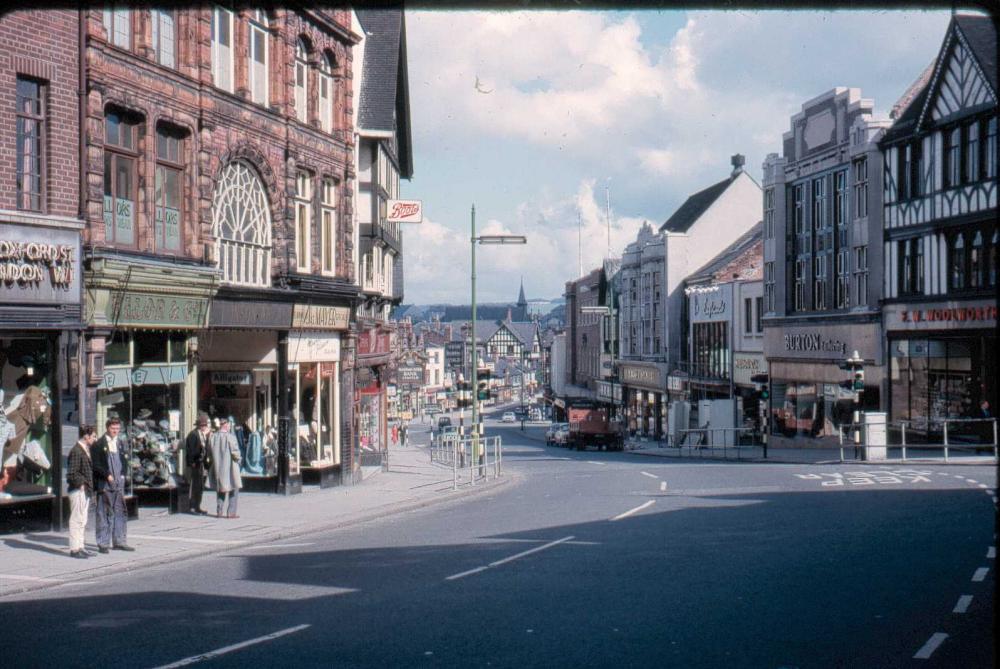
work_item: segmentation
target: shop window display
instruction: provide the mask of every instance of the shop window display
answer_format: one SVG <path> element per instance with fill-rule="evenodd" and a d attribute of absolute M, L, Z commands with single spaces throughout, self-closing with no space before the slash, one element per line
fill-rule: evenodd
<path fill-rule="evenodd" d="M 135 333 L 118 335 L 108 344 L 105 362 L 105 375 L 98 392 L 99 423 L 111 417 L 121 419 L 130 465 L 128 495 L 136 488 L 157 488 L 177 485 L 178 453 L 188 421 L 184 421 L 184 387 L 187 378 L 186 335 L 178 333 Z"/>
<path fill-rule="evenodd" d="M 53 484 L 51 472 L 52 450 L 52 408 L 51 404 L 52 374 L 51 357 L 46 339 L 0 339 L 0 445 L 2 449 L 2 471 L 0 475 L 0 504 L 52 493 Z"/>
<path fill-rule="evenodd" d="M 277 431 L 273 401 L 274 373 L 272 369 L 240 371 L 202 371 L 199 378 L 199 409 L 209 415 L 213 420 L 224 416 L 229 418 L 241 452 L 241 474 L 245 476 L 277 476 Z"/>
<path fill-rule="evenodd" d="M 302 466 L 328 466 L 336 464 L 339 459 L 336 455 L 336 438 L 338 431 L 333 420 L 337 413 L 335 403 L 336 363 L 304 363 L 299 365 L 298 386 L 298 394 L 299 400 L 296 413 L 297 419 L 297 433 L 299 448 L 299 459 Z"/>
<path fill-rule="evenodd" d="M 809 438 L 837 437 L 840 425 L 850 423 L 855 405 L 853 392 L 844 389 L 837 384 L 821 384 L 787 381 L 775 381 L 772 385 L 772 394 L 771 405 L 773 433 L 782 436 L 790 438 L 802 437 Z M 866 389 L 865 394 L 875 394 L 874 399 L 870 398 L 865 404 L 869 404 L 873 401 L 877 407 L 877 394 L 874 389 Z"/>

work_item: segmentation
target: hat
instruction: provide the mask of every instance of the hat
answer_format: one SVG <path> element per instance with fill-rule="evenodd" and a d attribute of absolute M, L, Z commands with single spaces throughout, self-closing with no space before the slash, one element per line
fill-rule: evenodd
<path fill-rule="evenodd" d="M 196 422 L 196 427 L 201 427 L 209 425 L 209 418 L 207 414 L 202 413 L 198 415 Z"/>

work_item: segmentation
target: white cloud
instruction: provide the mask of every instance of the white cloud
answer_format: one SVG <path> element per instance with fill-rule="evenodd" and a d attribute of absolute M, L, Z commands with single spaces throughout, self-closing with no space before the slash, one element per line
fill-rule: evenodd
<path fill-rule="evenodd" d="M 457 191 L 495 185 L 506 193 L 512 170 L 532 176 L 530 192 L 512 192 L 508 211 L 491 211 L 491 225 L 530 237 L 527 249 L 484 249 L 482 291 L 510 300 L 522 272 L 530 295 L 557 295 L 578 272 L 577 210 L 583 219 L 585 267 L 596 266 L 608 247 L 603 204 L 605 179 L 611 175 L 619 196 L 616 207 L 630 217 L 615 216 L 611 253 L 618 255 L 646 217 L 655 224 L 667 218 L 686 196 L 728 175 L 730 154 L 745 153 L 749 173 L 757 179 L 764 155 L 781 149 L 781 135 L 803 102 L 835 86 L 857 86 L 885 112 L 936 53 L 948 21 L 948 12 L 695 12 L 672 17 L 681 26 L 665 46 L 655 47 L 643 41 L 643 26 L 663 18 L 660 13 L 542 12 L 425 12 L 407 12 L 410 80 L 418 178 L 422 161 L 451 160 L 459 150 L 473 156 L 480 142 L 501 143 L 513 157 L 504 162 L 470 158 L 469 183 L 448 183 L 448 192 L 420 192 L 430 211 Z M 468 272 L 467 224 L 457 224 L 461 232 L 453 239 L 439 239 L 449 228 L 439 224 L 427 240 L 408 234 L 406 299 L 467 301 L 463 284 L 439 278 Z M 421 262 L 436 263 L 439 272 L 415 268 L 414 249 L 427 248 Z M 457 255 L 440 247 L 444 242 L 464 248 Z"/>

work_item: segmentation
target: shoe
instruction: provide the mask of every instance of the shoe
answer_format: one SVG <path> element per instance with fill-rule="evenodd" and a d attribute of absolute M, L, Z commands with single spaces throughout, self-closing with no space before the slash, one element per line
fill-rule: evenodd
<path fill-rule="evenodd" d="M 126 544 L 114 545 L 113 547 L 115 550 L 119 550 L 129 552 L 135 551 L 134 548 Z"/>
<path fill-rule="evenodd" d="M 84 551 L 70 551 L 70 555 L 71 557 L 80 559 L 84 559 L 89 556 L 85 554 Z"/>
<path fill-rule="evenodd" d="M 199 514 L 204 515 L 208 515 L 209 512 L 207 510 L 199 509 L 196 512 Z"/>
<path fill-rule="evenodd" d="M 237 519 L 240 517 L 236 514 L 230 514 L 232 515 L 228 515 L 225 517 L 232 519 Z"/>
<path fill-rule="evenodd" d="M 95 556 L 95 553 L 89 551 L 85 549 L 81 549 L 79 552 L 85 557 L 89 558 Z"/>
<path fill-rule="evenodd" d="M 105 546 L 99 546 L 98 549 L 100 554 L 105 554 L 109 553 L 109 547 Z"/>

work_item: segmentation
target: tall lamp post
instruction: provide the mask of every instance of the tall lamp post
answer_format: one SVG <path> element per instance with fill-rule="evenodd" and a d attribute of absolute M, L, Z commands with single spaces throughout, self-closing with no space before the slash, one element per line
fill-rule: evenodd
<path fill-rule="evenodd" d="M 514 235 L 476 235 L 475 208 L 473 203 L 471 210 L 471 235 L 470 239 L 471 251 L 471 324 L 472 362 L 471 364 L 472 388 L 473 393 L 471 426 L 473 437 L 473 457 L 478 463 L 479 457 L 479 423 L 478 366 L 478 354 L 476 332 L 477 309 L 476 304 L 476 244 L 527 244 L 526 236 Z"/>

